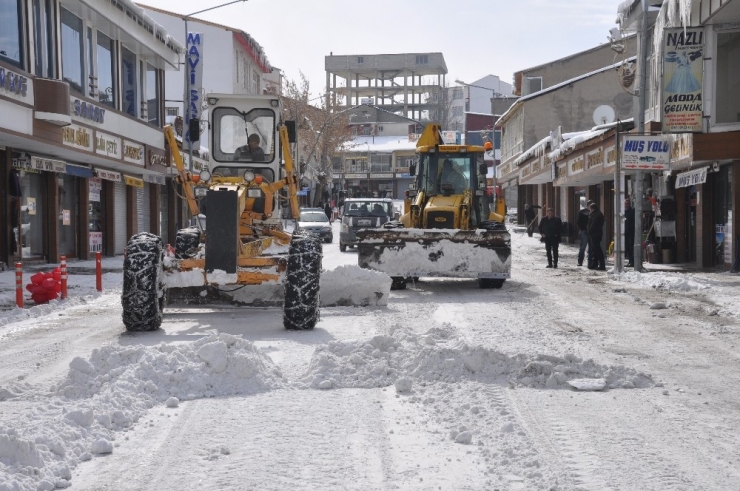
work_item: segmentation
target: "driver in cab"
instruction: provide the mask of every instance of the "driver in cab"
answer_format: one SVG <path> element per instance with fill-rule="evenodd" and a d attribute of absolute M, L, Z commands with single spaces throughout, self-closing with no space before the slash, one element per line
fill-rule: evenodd
<path fill-rule="evenodd" d="M 448 186 L 452 186 L 452 194 L 462 194 L 467 186 L 467 180 L 463 174 L 458 169 L 451 159 L 444 159 L 442 170 L 440 177 L 440 190 L 444 191 Z"/>
<path fill-rule="evenodd" d="M 256 161 L 265 161 L 265 155 L 263 150 L 260 146 L 260 137 L 255 132 L 248 136 L 247 145 L 237 148 L 234 154 L 234 160 L 237 161 L 247 160 Z"/>

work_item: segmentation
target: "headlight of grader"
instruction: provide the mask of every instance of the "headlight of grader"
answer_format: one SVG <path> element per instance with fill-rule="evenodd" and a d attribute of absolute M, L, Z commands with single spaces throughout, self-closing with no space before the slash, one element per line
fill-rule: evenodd
<path fill-rule="evenodd" d="M 255 179 L 255 175 L 253 171 L 247 170 L 244 174 L 244 180 L 247 182 L 251 182 Z"/>
<path fill-rule="evenodd" d="M 204 170 L 199 173 L 200 182 L 206 183 L 206 182 L 210 181 L 211 177 L 211 173 L 207 170 Z"/>

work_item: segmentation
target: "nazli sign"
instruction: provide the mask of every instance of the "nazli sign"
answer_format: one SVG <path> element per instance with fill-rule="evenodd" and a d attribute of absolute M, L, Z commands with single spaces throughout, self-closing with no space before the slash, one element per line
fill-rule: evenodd
<path fill-rule="evenodd" d="M 709 167 L 702 167 L 704 168 L 697 169 L 676 175 L 675 188 L 679 188 L 688 187 L 699 184 L 702 184 L 706 182 L 707 174 Z"/>
<path fill-rule="evenodd" d="M 663 75 L 662 86 L 663 90 L 662 113 L 662 133 L 702 132 L 703 111 L 702 109 L 704 28 L 681 27 L 677 28 L 665 29 L 663 37 Z"/>
<path fill-rule="evenodd" d="M 623 149 L 621 159 L 622 170 L 651 171 L 660 171 L 669 169 L 670 154 L 670 145 L 662 136 L 625 136 L 623 143 Z"/>

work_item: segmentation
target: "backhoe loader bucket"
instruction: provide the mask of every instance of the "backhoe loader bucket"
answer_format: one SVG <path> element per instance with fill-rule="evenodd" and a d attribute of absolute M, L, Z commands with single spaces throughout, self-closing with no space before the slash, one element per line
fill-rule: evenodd
<path fill-rule="evenodd" d="M 417 229 L 396 228 L 392 229 L 371 229 L 358 232 L 358 263 L 361 267 L 384 272 L 392 277 L 450 277 L 504 280 L 510 277 L 511 261 L 510 234 L 504 229 L 490 230 L 480 229 L 469 231 L 434 229 Z"/>

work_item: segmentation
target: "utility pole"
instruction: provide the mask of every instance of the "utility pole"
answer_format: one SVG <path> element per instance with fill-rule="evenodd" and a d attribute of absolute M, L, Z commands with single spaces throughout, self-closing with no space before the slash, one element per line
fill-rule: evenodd
<path fill-rule="evenodd" d="M 640 37 L 640 78 L 638 100 L 638 113 L 636 118 L 636 127 L 638 134 L 644 133 L 644 121 L 646 94 L 646 72 L 648 68 L 647 63 L 647 45 L 648 11 L 647 0 L 641 0 L 642 6 L 642 13 Z M 643 263 L 642 238 L 643 220 L 642 222 L 643 189 L 643 172 L 638 170 L 635 175 L 634 191 L 635 211 L 634 260 L 634 270 L 641 272 Z"/>

